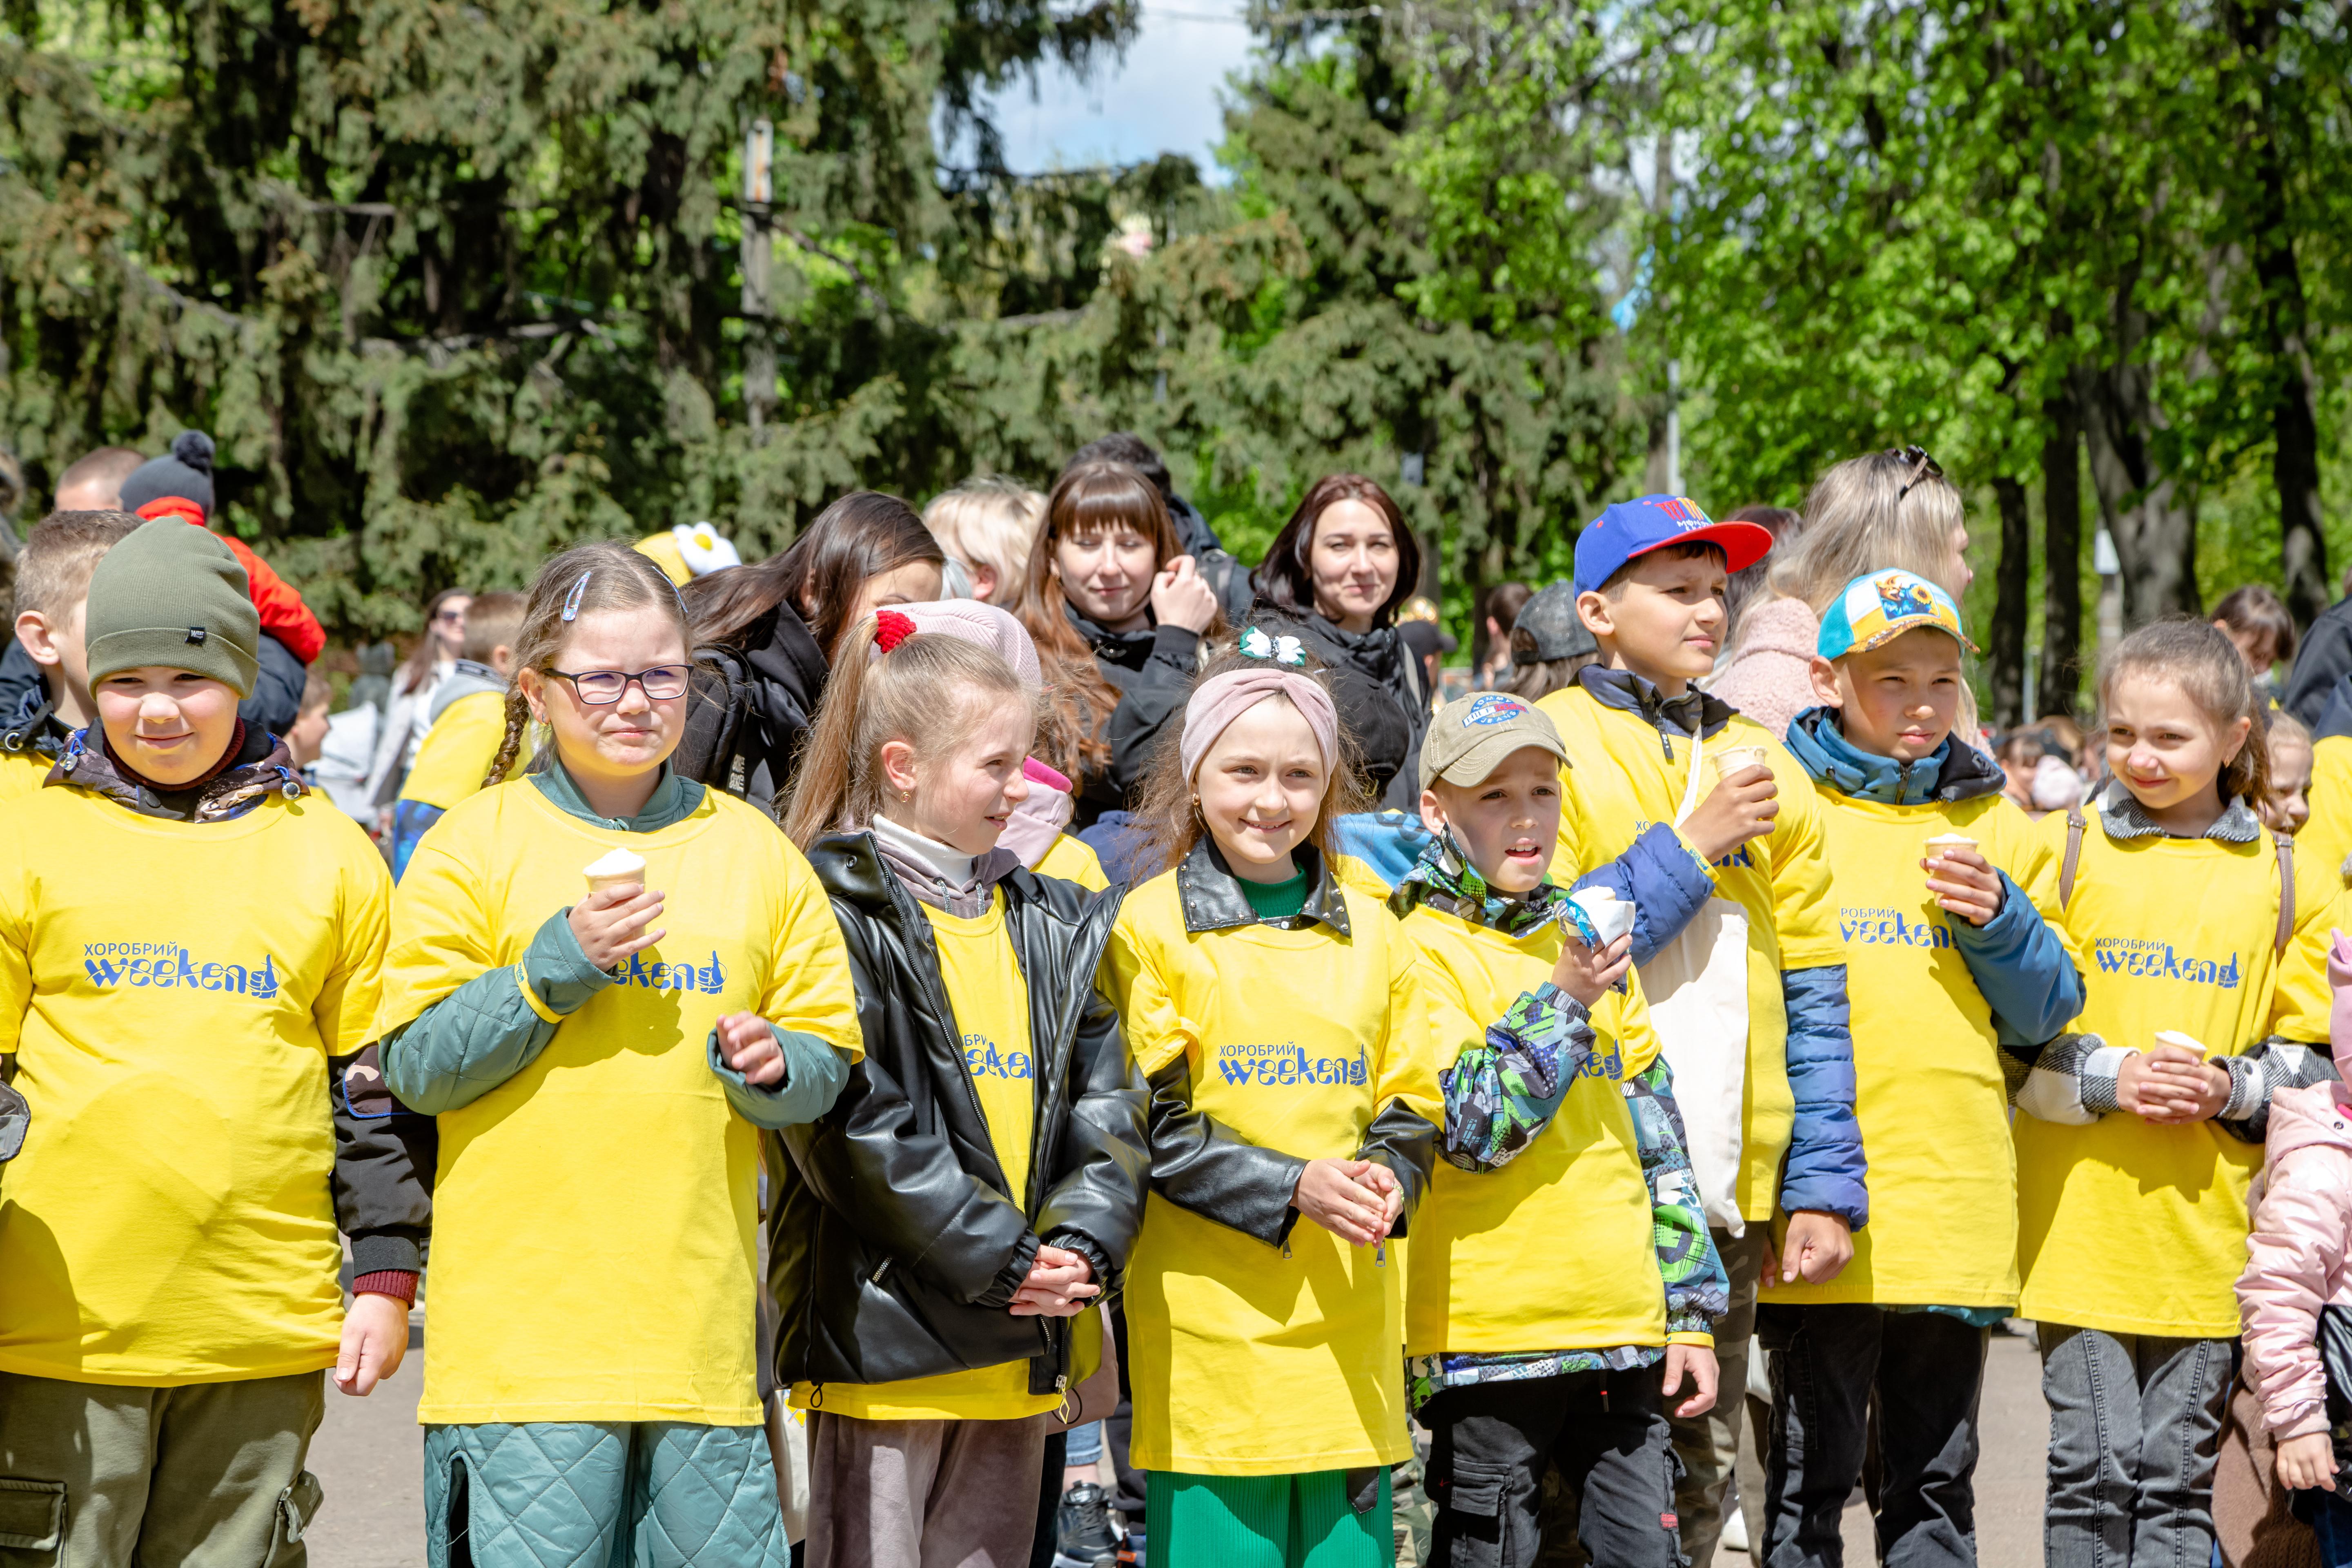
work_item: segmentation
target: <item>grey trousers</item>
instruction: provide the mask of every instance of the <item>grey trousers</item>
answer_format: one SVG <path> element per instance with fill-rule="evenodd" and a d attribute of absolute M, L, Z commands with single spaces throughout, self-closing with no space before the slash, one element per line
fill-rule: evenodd
<path fill-rule="evenodd" d="M 2129 1336 L 2044 1322 L 2040 1328 L 2044 1394 L 2052 1411 L 2045 1516 L 2045 1568 L 2207 1568 L 2212 1558 L 2211 1489 L 2231 1362 L 2231 1341 Z"/>
<path fill-rule="evenodd" d="M 301 1536 L 321 1503 L 320 1484 L 305 1468 L 308 1446 L 323 1416 L 325 1373 L 314 1372 L 278 1377 L 160 1387 L 105 1385 L 0 1373 L 0 1565 L 63 1563 L 109 1568 L 303 1568 L 308 1556 Z"/>
<path fill-rule="evenodd" d="M 803 1568 L 1026 1568 L 1034 1539 L 1046 1436 L 1061 1424 L 1053 1413 L 1017 1420 L 866 1420 L 818 1411 L 808 1415 L 812 1499 Z"/>
<path fill-rule="evenodd" d="M 1738 1461 L 1749 1347 L 1756 1321 L 1759 1268 L 1770 1223 L 1749 1221 L 1737 1240 L 1722 1230 L 1711 1230 L 1711 1237 L 1730 1278 L 1730 1310 L 1716 1328 L 1715 1351 L 1719 1369 L 1717 1402 L 1709 1413 L 1692 1418 L 1669 1417 L 1685 1475 L 1675 1494 L 1682 1549 L 1695 1568 L 1708 1568 L 1722 1528 L 1721 1507 Z"/>

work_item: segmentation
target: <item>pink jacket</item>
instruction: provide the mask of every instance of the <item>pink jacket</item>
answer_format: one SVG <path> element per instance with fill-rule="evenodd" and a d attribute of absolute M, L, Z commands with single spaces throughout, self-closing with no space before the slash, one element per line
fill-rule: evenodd
<path fill-rule="evenodd" d="M 2352 1087 L 2333 1082 L 2278 1092 L 2272 1102 L 2261 1191 L 2253 1212 L 2248 1264 L 2238 1283 L 2247 1374 L 2263 1404 L 2265 1426 L 2279 1438 L 2327 1431 L 2325 1373 L 2315 1343 L 2320 1310 L 2326 1305 L 2352 1306 Z M 2328 963 L 2334 994 L 2330 1043 L 2341 1071 L 2352 1059 L 2352 939 L 2336 931 Z"/>
<path fill-rule="evenodd" d="M 1706 684 L 1708 690 L 1779 737 L 1784 737 L 1794 716 L 1819 704 L 1811 685 L 1811 668 L 1820 632 L 1820 620 L 1802 599 L 1778 597 L 1751 606 L 1742 620 L 1738 642 L 1723 671 Z"/>

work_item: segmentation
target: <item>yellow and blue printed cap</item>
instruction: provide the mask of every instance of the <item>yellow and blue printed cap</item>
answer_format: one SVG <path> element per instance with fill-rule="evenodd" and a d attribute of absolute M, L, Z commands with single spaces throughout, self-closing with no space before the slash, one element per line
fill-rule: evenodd
<path fill-rule="evenodd" d="M 1851 653 L 1878 647 L 1906 632 L 1925 626 L 1946 632 L 1970 652 L 1978 651 L 1965 634 L 1960 612 L 1948 594 L 1937 584 L 1906 571 L 1890 569 L 1864 574 L 1847 584 L 1823 613 L 1816 649 L 1823 659 L 1834 660 Z"/>

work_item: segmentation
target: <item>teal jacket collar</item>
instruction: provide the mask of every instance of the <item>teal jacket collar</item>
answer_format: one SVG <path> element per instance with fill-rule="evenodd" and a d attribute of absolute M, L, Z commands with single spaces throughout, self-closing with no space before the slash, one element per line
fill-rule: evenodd
<path fill-rule="evenodd" d="M 550 802 L 576 818 L 641 834 L 657 831 L 690 816 L 700 805 L 706 787 L 702 783 L 679 776 L 666 761 L 662 765 L 660 778 L 644 810 L 633 819 L 604 818 L 588 805 L 560 761 L 551 759 L 545 770 L 530 775 L 533 784 Z"/>

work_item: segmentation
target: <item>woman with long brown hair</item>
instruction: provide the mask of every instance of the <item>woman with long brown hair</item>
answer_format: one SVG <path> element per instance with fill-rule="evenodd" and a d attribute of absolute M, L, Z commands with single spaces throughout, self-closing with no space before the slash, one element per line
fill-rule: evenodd
<path fill-rule="evenodd" d="M 1087 461 L 1065 469 L 1051 492 L 1017 609 L 1046 668 L 1051 707 L 1037 746 L 1044 759 L 1077 784 L 1076 826 L 1089 826 L 1106 811 L 1123 809 L 1141 784 L 1155 744 L 1198 668 L 1202 640 L 1223 625 L 1214 595 L 1182 550 L 1161 494 L 1141 473 L 1122 464 Z"/>
<path fill-rule="evenodd" d="M 1418 660 L 1401 644 L 1396 628 L 1396 611 L 1416 590 L 1421 570 L 1420 548 L 1395 502 L 1378 483 L 1360 474 L 1339 473 L 1316 480 L 1275 540 L 1252 578 L 1265 625 L 1278 616 L 1328 667 L 1343 721 L 1355 740 L 1380 805 L 1412 811 L 1418 807 L 1417 756 L 1433 707 Z"/>
<path fill-rule="evenodd" d="M 834 655 L 844 633 L 883 606 L 939 598 L 945 552 L 911 506 L 895 496 L 862 489 L 845 494 L 828 505 L 786 550 L 764 561 L 708 574 L 680 590 L 691 618 L 691 642 L 702 663 L 675 764 L 680 771 L 764 805 L 787 792 L 800 746 L 825 688 Z"/>

